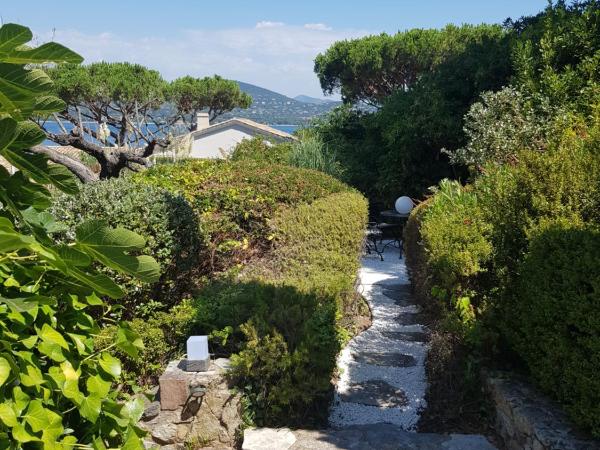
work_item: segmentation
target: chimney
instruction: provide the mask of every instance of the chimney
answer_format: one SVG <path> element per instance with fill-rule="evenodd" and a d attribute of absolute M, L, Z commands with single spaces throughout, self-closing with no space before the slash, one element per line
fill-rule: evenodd
<path fill-rule="evenodd" d="M 209 119 L 209 114 L 205 112 L 204 112 L 197 113 L 196 131 L 205 129 L 209 127 L 210 126 Z"/>

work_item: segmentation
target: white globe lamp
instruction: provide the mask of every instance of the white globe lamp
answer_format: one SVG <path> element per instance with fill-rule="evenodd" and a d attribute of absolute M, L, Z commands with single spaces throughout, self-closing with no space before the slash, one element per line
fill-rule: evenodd
<path fill-rule="evenodd" d="M 395 202 L 395 209 L 398 213 L 402 215 L 406 215 L 410 214 L 410 213 L 414 207 L 414 203 L 413 202 L 410 198 L 406 196 L 403 196 L 398 198 Z"/>

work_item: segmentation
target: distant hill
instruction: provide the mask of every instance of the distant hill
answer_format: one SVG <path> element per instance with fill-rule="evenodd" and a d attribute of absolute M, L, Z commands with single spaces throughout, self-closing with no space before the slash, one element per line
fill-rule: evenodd
<path fill-rule="evenodd" d="M 324 99 L 312 97 L 305 95 L 299 95 L 293 98 L 296 99 L 294 100 L 304 103 L 308 103 L 312 104 L 323 105 L 340 104 L 341 102 L 329 99 Z"/>
<path fill-rule="evenodd" d="M 240 89 L 250 95 L 253 99 L 252 105 L 247 109 L 236 109 L 221 116 L 217 121 L 220 121 L 235 117 L 247 118 L 259 122 L 269 124 L 279 124 L 302 125 L 307 123 L 312 119 L 318 116 L 325 114 L 338 105 L 339 102 L 325 100 L 324 103 L 305 102 L 297 100 L 264 88 L 247 83 L 242 82 L 238 82 Z M 300 96 L 304 98 L 311 98 L 307 96 Z"/>

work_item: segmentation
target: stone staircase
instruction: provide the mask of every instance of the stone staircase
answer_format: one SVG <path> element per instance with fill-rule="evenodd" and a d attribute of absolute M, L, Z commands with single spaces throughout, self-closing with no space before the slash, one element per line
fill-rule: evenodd
<path fill-rule="evenodd" d="M 373 318 L 372 327 L 352 339 L 337 359 L 340 374 L 329 419 L 331 429 L 320 431 L 277 429 L 249 429 L 244 432 L 243 450 L 334 449 L 380 450 L 387 449 L 420 449 L 486 450 L 495 448 L 481 435 L 440 435 L 414 432 L 419 418 L 419 411 L 426 406 L 424 398 L 427 386 L 424 364 L 428 349 L 428 330 L 420 321 L 420 309 L 413 301 L 406 267 L 397 250 L 391 246 L 386 250 L 384 262 L 376 255 L 364 257 L 359 276 L 360 281 L 359 290 L 369 303 Z"/>

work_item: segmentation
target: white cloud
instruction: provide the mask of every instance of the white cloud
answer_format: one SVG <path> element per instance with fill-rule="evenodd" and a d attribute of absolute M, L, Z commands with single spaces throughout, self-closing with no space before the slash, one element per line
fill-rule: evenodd
<path fill-rule="evenodd" d="M 291 96 L 302 94 L 322 96 L 317 78 L 313 71 L 314 59 L 318 53 L 323 52 L 335 41 L 369 34 L 364 30 L 333 30 L 322 27 L 295 26 L 283 24 L 264 26 L 211 30 L 198 29 L 172 32 L 168 37 L 153 37 L 149 36 L 127 37 L 114 33 L 89 34 L 79 30 L 57 30 L 54 39 L 80 53 L 87 63 L 101 60 L 135 62 L 160 71 L 166 79 L 172 79 L 184 75 L 201 76 L 219 74 L 225 77 L 255 84 Z M 50 40 L 52 33 L 40 33 L 40 41 Z"/>
<path fill-rule="evenodd" d="M 308 23 L 304 25 L 304 28 L 313 30 L 326 31 L 330 31 L 333 29 L 332 28 L 323 23 Z"/>
<path fill-rule="evenodd" d="M 263 21 L 261 21 L 256 24 L 255 28 L 259 29 L 260 28 L 270 28 L 281 27 L 285 25 L 283 22 Z"/>

